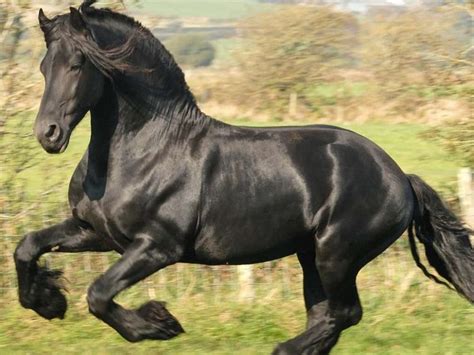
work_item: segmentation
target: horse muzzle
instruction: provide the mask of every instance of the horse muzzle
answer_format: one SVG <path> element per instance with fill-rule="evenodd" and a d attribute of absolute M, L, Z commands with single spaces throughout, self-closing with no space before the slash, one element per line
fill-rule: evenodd
<path fill-rule="evenodd" d="M 61 153 L 65 151 L 68 145 L 71 131 L 68 127 L 61 127 L 58 123 L 52 122 L 46 122 L 35 127 L 35 133 L 38 140 L 45 151 L 51 154 L 56 154 Z"/>

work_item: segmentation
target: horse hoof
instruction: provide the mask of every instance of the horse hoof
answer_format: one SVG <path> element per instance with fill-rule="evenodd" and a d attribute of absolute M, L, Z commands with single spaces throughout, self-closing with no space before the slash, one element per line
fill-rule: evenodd
<path fill-rule="evenodd" d="M 145 338 L 152 339 L 167 340 L 185 332 L 179 322 L 165 307 L 165 303 L 157 301 L 149 301 L 140 307 L 137 311 L 138 315 L 151 326 L 146 333 Z"/>
<path fill-rule="evenodd" d="M 63 287 L 61 278 L 62 272 L 54 270 L 50 270 L 44 267 L 39 267 L 34 283 L 31 288 L 30 299 L 26 308 L 30 308 L 44 318 L 50 320 L 56 318 L 63 319 L 67 309 L 67 302 L 65 296 L 60 292 Z"/>

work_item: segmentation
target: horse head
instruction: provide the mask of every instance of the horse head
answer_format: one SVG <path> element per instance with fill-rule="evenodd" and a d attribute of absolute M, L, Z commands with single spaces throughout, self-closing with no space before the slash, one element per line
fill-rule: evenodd
<path fill-rule="evenodd" d="M 34 128 L 35 135 L 44 149 L 49 153 L 61 153 L 66 149 L 72 132 L 90 109 L 94 107 L 102 96 L 105 80 L 105 76 L 101 73 L 77 44 L 77 40 L 87 41 L 91 40 L 91 33 L 86 22 L 80 12 L 71 6 L 69 14 L 58 16 L 52 19 L 48 19 L 42 10 L 39 11 L 39 21 L 40 27 L 44 34 L 47 47 L 47 52 L 41 63 L 40 69 L 45 79 L 45 87 Z"/>

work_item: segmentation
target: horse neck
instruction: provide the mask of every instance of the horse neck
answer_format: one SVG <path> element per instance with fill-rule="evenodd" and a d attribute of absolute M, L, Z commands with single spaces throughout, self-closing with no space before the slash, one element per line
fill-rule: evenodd
<path fill-rule="evenodd" d="M 186 144 L 186 140 L 193 136 L 198 135 L 214 121 L 202 113 L 196 104 L 191 92 L 178 76 L 174 82 L 172 74 L 168 72 L 163 75 L 158 70 L 147 75 L 137 72 L 137 79 L 146 81 L 144 87 L 151 88 L 148 93 L 144 93 L 146 101 L 152 101 L 153 105 L 144 107 L 139 98 L 127 96 L 126 92 L 121 92 L 119 83 L 106 80 L 103 96 L 97 105 L 91 111 L 91 139 L 89 147 L 89 164 L 92 168 L 90 176 L 100 179 L 107 177 L 107 169 L 113 165 L 113 159 L 109 159 L 113 151 L 113 157 L 142 149 L 152 149 L 160 154 L 165 154 L 167 145 Z M 102 23 L 95 23 L 95 33 L 100 47 L 104 48 L 121 42 L 130 35 L 131 30 L 126 27 L 110 28 Z M 158 59 L 145 56 L 139 51 L 134 51 L 133 57 L 127 57 L 127 62 L 140 68 L 151 68 Z M 166 66 L 161 63 L 158 69 L 165 70 Z"/>
<path fill-rule="evenodd" d="M 111 82 L 107 81 L 105 85 L 104 93 L 98 104 L 91 111 L 91 137 L 88 154 L 89 164 L 89 176 L 97 180 L 107 177 L 107 169 L 111 167 L 112 161 L 110 157 L 112 151 L 115 157 L 124 154 L 128 156 L 143 149 L 151 149 L 158 154 L 166 154 L 170 146 L 181 145 L 185 146 L 187 141 L 193 137 L 200 136 L 214 123 L 213 119 L 197 111 L 182 112 L 178 110 L 166 116 L 154 114 L 147 117 L 133 108 L 128 101 L 122 98 L 115 91 Z"/>

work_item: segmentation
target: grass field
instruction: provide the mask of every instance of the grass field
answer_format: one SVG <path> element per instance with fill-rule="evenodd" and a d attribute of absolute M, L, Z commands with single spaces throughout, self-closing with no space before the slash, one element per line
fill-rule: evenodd
<path fill-rule="evenodd" d="M 0 353 L 50 353 L 52 349 L 66 353 L 121 354 L 237 354 L 269 354 L 275 344 L 294 336 L 304 329 L 305 320 L 303 301 L 300 294 L 301 283 L 290 284 L 294 292 L 290 297 L 269 297 L 264 294 L 252 304 L 239 304 L 221 290 L 222 302 L 209 301 L 215 293 L 210 282 L 204 282 L 199 292 L 182 297 L 164 296 L 159 289 L 156 298 L 168 301 L 168 307 L 184 326 L 187 333 L 169 342 L 148 341 L 136 344 L 129 344 L 107 326 L 88 314 L 85 299 L 86 284 L 79 290 L 73 290 L 68 296 L 70 307 L 65 320 L 45 321 L 32 312 L 20 308 L 13 293 L 2 297 L 0 329 Z M 472 306 L 455 294 L 425 279 L 411 260 L 401 267 L 396 267 L 392 276 L 383 275 L 389 259 L 394 263 L 399 261 L 393 255 L 384 259 L 380 258 L 363 271 L 359 278 L 359 287 L 364 308 L 364 317 L 360 324 L 345 331 L 332 354 L 338 355 L 367 354 L 391 354 L 395 355 L 424 354 L 428 355 L 443 354 L 474 354 L 473 329 L 474 314 Z M 125 296 L 118 300 L 132 308 L 147 300 L 146 289 L 135 288 Z M 70 280 L 93 278 L 83 271 Z M 402 259 L 409 259 L 408 255 L 404 254 Z"/>
<path fill-rule="evenodd" d="M 212 307 L 202 307 L 197 303 L 174 311 L 185 326 L 188 333 L 168 342 L 146 342 L 139 344 L 129 344 L 119 337 L 114 331 L 85 312 L 71 311 L 67 320 L 49 322 L 38 318 L 31 313 L 17 309 L 3 313 L 4 319 L 0 324 L 0 352 L 5 354 L 13 352 L 32 353 L 50 353 L 52 349 L 66 353 L 117 354 L 143 354 L 152 352 L 158 354 L 269 354 L 275 344 L 295 335 L 303 329 L 304 321 L 302 306 L 295 301 L 289 301 L 282 307 L 276 304 L 247 306 L 226 304 Z M 445 297 L 438 297 L 439 306 L 434 302 L 417 302 L 412 312 L 396 309 L 391 305 L 386 308 L 374 305 L 366 307 L 366 315 L 361 324 L 345 332 L 333 352 L 334 355 L 351 354 L 424 354 L 428 355 L 443 354 L 472 354 L 474 350 L 472 339 L 472 327 L 473 315 L 460 301 Z"/>
<path fill-rule="evenodd" d="M 143 0 L 137 5 L 131 7 L 131 10 L 142 12 L 165 17 L 207 17 L 216 20 L 232 20 L 237 19 L 276 7 L 274 5 L 261 3 L 256 0 L 228 0 L 224 1 L 218 0 Z"/>

